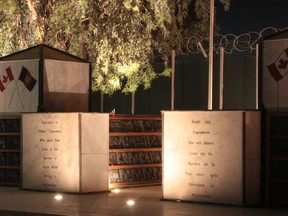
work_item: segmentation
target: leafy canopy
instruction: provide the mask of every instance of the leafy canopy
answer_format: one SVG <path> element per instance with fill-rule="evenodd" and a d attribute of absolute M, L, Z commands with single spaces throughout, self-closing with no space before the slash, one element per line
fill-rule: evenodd
<path fill-rule="evenodd" d="M 92 86 L 93 91 L 101 91 L 107 94 L 111 94 L 117 90 L 121 90 L 126 93 L 135 91 L 141 86 L 149 88 L 153 79 L 160 75 L 170 75 L 169 62 L 172 50 L 179 51 L 186 48 L 182 43 L 185 38 L 193 37 L 195 43 L 201 39 L 209 35 L 209 24 L 210 0 L 89 0 L 2 0 L 0 4 L 0 55 L 6 55 L 38 44 L 43 43 L 88 60 L 93 63 Z M 167 66 L 161 74 L 157 74 L 153 67 L 154 55 L 160 56 Z M 230 0 L 219 0 L 225 10 L 229 10 Z"/>

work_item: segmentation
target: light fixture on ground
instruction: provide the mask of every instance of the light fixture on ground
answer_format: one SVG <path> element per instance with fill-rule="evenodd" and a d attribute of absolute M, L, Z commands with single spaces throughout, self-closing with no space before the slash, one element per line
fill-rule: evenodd
<path fill-rule="evenodd" d="M 54 198 L 56 198 L 54 199 L 59 201 L 63 199 L 63 196 L 60 194 L 56 194 Z"/>
<path fill-rule="evenodd" d="M 116 188 L 111 191 L 114 193 L 119 193 L 120 191 L 120 189 Z"/>
<path fill-rule="evenodd" d="M 134 200 L 129 200 L 125 203 L 127 203 L 127 205 L 132 206 L 136 203 L 135 202 Z"/>

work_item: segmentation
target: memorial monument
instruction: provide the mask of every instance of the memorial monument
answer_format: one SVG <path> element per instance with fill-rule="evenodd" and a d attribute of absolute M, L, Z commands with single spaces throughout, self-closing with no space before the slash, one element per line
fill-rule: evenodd
<path fill-rule="evenodd" d="M 241 205 L 256 204 L 260 202 L 260 112 L 254 111 L 164 111 L 162 114 L 163 132 L 163 199 L 168 200 L 175 200 Z"/>
<path fill-rule="evenodd" d="M 22 188 L 35 190 L 59 192 L 82 193 L 91 192 L 108 191 L 109 142 L 109 115 L 96 113 L 38 113 L 34 114 L 23 114 L 22 118 L 23 132 L 22 130 L 23 141 L 22 154 L 23 160 L 22 168 L 23 172 L 22 177 Z"/>

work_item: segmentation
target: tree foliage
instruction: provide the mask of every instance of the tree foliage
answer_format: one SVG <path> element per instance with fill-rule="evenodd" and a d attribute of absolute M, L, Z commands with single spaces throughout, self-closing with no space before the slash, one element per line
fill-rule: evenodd
<path fill-rule="evenodd" d="M 42 43 L 46 44 L 86 59 L 93 63 L 92 90 L 110 94 L 118 90 L 125 92 L 134 92 L 141 86 L 149 88 L 153 79 L 160 75 L 169 74 L 169 61 L 172 50 L 178 51 L 186 48 L 181 45 L 184 38 L 193 36 L 195 43 L 209 34 L 209 22 L 210 0 L 90 0 L 6 0 L 0 2 L 0 55 L 4 55 Z M 154 55 L 160 55 L 167 67 L 162 74 L 157 74 L 153 67 Z M 230 0 L 219 0 L 225 10 L 229 9 Z"/>

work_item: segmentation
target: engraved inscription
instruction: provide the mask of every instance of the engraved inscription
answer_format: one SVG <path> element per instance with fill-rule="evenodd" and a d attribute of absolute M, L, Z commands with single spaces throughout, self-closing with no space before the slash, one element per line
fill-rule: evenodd
<path fill-rule="evenodd" d="M 206 120 L 192 119 L 191 121 L 192 135 L 187 143 L 190 150 L 186 153 L 190 154 L 188 155 L 189 161 L 187 162 L 188 166 L 192 168 L 192 171 L 185 171 L 185 175 L 189 180 L 188 185 L 194 192 L 194 188 L 207 188 L 203 194 L 196 192 L 191 194 L 192 199 L 198 199 L 202 198 L 207 199 L 213 198 L 211 191 L 216 188 L 218 175 L 216 168 L 215 170 L 216 163 L 214 160 L 216 154 L 211 147 L 216 147 L 214 146 L 218 144 L 213 140 L 212 141 L 211 135 L 213 132 L 213 122 L 210 120 Z M 197 129 L 193 129 L 195 125 L 197 125 Z"/>
<path fill-rule="evenodd" d="M 164 164 L 163 169 L 163 197 L 169 199 L 175 199 L 200 202 L 241 204 L 243 200 L 243 146 L 245 141 L 244 134 L 245 136 L 244 125 L 249 122 L 244 122 L 245 119 L 242 111 L 177 111 L 169 112 L 163 111 L 163 159 Z"/>
<path fill-rule="evenodd" d="M 54 120 L 44 121 L 46 120 L 41 120 L 39 124 L 38 133 L 39 139 L 39 143 L 41 144 L 42 166 L 41 165 L 42 171 L 42 179 L 43 181 L 42 186 L 46 188 L 55 188 L 58 186 L 57 181 L 58 172 L 59 168 L 59 163 L 61 155 L 60 156 L 59 151 L 61 147 L 61 135 L 62 131 L 59 127 L 60 125 L 58 121 Z"/>

